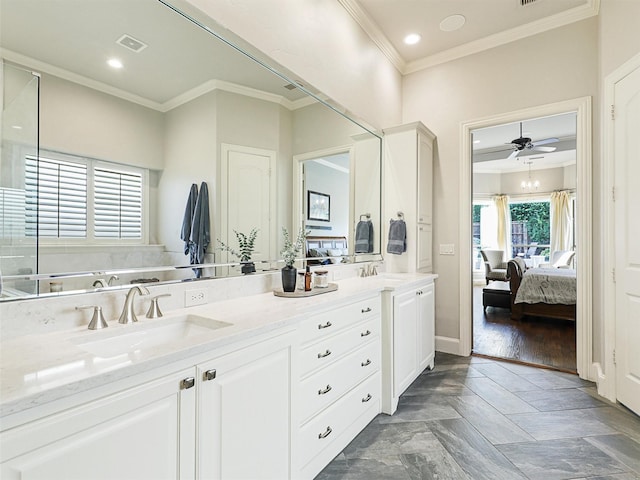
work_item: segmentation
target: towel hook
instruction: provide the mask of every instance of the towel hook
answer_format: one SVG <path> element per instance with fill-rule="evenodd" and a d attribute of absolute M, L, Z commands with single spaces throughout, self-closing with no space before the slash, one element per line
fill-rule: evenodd
<path fill-rule="evenodd" d="M 361 221 L 364 216 L 368 221 L 371 217 L 371 214 L 369 213 L 364 213 L 366 214 L 361 214 L 359 218 L 360 218 Z"/>
<path fill-rule="evenodd" d="M 403 219 L 404 217 L 404 215 L 402 211 L 398 211 L 397 213 L 397 217 L 400 219 Z"/>

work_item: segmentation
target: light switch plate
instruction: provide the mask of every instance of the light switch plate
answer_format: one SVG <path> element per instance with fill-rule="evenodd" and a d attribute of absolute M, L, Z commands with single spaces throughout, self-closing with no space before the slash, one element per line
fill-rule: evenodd
<path fill-rule="evenodd" d="M 439 249 L 440 256 L 441 255 L 454 255 L 455 253 L 455 249 L 454 244 L 440 244 Z"/>

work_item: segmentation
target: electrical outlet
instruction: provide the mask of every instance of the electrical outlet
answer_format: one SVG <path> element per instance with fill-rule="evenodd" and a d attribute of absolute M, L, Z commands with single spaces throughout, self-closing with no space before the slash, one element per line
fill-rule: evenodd
<path fill-rule="evenodd" d="M 206 289 L 194 289 L 185 291 L 185 307 L 200 305 L 208 303 L 207 293 Z"/>

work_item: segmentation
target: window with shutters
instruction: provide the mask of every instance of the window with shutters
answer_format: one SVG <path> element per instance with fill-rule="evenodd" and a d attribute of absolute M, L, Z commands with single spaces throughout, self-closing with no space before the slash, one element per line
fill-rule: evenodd
<path fill-rule="evenodd" d="M 92 244 L 126 240 L 135 243 L 144 243 L 145 170 L 133 167 L 128 167 L 67 155 L 43 154 L 38 158 L 27 156 L 25 166 L 25 222 L 24 230 L 27 237 L 37 237 L 48 243 L 63 239 L 67 242 L 76 242 Z"/>

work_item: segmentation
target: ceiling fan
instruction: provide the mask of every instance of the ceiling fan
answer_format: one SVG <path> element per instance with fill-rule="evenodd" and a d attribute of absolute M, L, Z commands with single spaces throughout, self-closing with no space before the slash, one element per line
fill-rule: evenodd
<path fill-rule="evenodd" d="M 515 139 L 510 142 L 512 146 L 513 150 L 507 159 L 512 159 L 518 156 L 519 153 L 526 149 L 544 152 L 551 152 L 555 151 L 557 147 L 546 147 L 542 145 L 558 142 L 559 138 L 549 138 L 540 140 L 533 142 L 531 138 L 523 137 L 523 125 L 520 121 L 520 137 Z"/>

